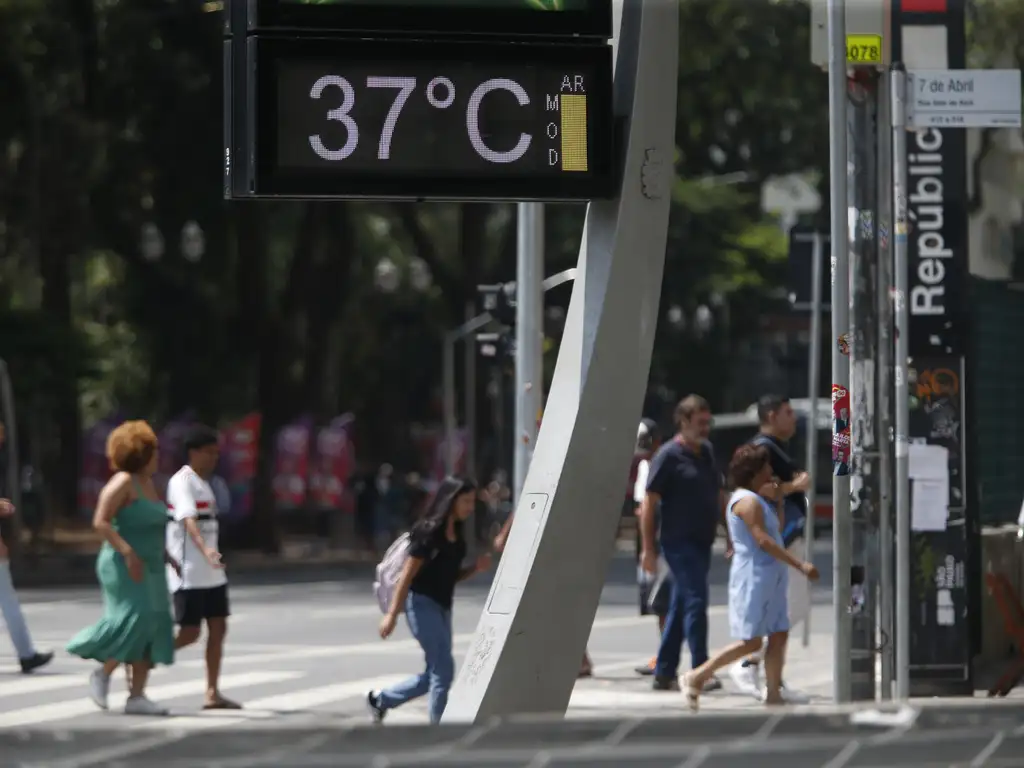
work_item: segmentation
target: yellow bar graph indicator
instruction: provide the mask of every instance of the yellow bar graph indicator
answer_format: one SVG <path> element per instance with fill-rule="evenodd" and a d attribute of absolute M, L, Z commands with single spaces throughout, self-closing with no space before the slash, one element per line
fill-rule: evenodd
<path fill-rule="evenodd" d="M 561 166 L 563 171 L 580 171 L 584 172 L 588 171 L 587 132 L 587 96 L 583 94 L 562 94 L 560 98 L 561 144 Z"/>

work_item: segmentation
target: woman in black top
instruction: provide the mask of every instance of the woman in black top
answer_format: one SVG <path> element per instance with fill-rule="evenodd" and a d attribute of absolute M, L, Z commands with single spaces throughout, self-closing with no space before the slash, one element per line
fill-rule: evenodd
<path fill-rule="evenodd" d="M 480 556 L 472 567 L 463 567 L 467 544 L 463 535 L 463 523 L 473 514 L 477 488 L 471 481 L 450 477 L 442 482 L 422 519 L 415 524 L 410 532 L 409 556 L 396 587 L 390 609 L 380 623 L 380 635 L 384 640 L 393 633 L 400 613 L 404 610 L 410 630 L 423 649 L 426 663 L 426 671 L 393 687 L 368 693 L 368 704 L 376 722 L 382 720 L 388 710 L 429 693 L 429 714 L 432 723 L 438 723 L 444 711 L 454 675 L 452 650 L 451 610 L 455 584 L 489 568 L 491 560 L 488 554 Z"/>

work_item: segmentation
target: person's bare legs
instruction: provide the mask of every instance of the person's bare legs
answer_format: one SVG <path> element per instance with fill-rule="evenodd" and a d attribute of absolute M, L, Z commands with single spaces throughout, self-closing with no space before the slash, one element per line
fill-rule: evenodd
<path fill-rule="evenodd" d="M 782 676 L 788 639 L 788 631 L 771 634 L 768 638 L 767 646 L 764 656 L 764 670 L 766 685 L 765 703 L 769 705 L 778 705 L 784 703 L 781 693 Z"/>
<path fill-rule="evenodd" d="M 684 676 L 685 684 L 685 693 L 691 708 L 696 710 L 699 695 L 705 685 L 719 669 L 732 663 L 759 650 L 763 642 L 761 637 L 747 640 L 737 641 L 719 651 L 706 662 Z"/>
<path fill-rule="evenodd" d="M 175 650 L 179 650 L 195 643 L 200 637 L 200 626 L 180 626 L 174 644 Z"/>
<path fill-rule="evenodd" d="M 587 652 L 585 651 L 583 656 L 578 674 L 579 678 L 591 677 L 593 673 L 593 669 L 591 661 Z"/>
<path fill-rule="evenodd" d="M 143 661 L 139 662 L 133 662 L 129 665 L 131 671 L 129 693 L 130 697 L 136 698 L 144 695 L 146 684 L 148 680 L 150 665 L 148 661 Z"/>
<path fill-rule="evenodd" d="M 224 697 L 219 690 L 219 678 L 222 662 L 224 644 L 227 632 L 227 617 L 207 618 L 206 673 L 207 686 L 205 707 L 223 709 L 239 709 L 240 705 Z"/>

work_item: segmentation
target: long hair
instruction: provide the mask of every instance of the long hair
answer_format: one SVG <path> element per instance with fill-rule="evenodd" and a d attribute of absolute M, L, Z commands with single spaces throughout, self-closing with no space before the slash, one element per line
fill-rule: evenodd
<path fill-rule="evenodd" d="M 475 492 L 478 488 L 472 480 L 448 475 L 441 483 L 430 500 L 424 513 L 412 527 L 410 534 L 413 538 L 420 539 L 428 538 L 445 524 L 451 514 L 456 498 L 468 492 Z M 461 521 L 456 521 L 456 527 L 461 532 Z"/>

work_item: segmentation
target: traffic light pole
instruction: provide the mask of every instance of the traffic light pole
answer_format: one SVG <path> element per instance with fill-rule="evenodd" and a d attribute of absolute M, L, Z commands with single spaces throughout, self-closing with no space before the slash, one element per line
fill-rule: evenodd
<path fill-rule="evenodd" d="M 873 701 L 876 697 L 875 655 L 876 649 L 876 610 L 878 579 L 878 524 L 881 438 L 878 434 L 876 373 L 877 369 L 878 327 L 876 282 L 878 257 L 876 234 L 878 185 L 876 171 L 877 101 L 879 74 L 873 70 L 857 70 L 848 87 L 848 102 L 851 197 L 849 201 L 851 217 L 856 216 L 849 234 L 850 252 L 850 407 L 851 424 L 850 569 L 846 577 L 851 583 L 851 598 L 846 619 L 850 626 L 851 652 L 847 662 L 851 669 L 850 694 L 853 701 Z"/>
<path fill-rule="evenodd" d="M 895 660 L 895 697 L 905 702 L 910 696 L 910 657 L 911 635 L 910 605 L 911 579 L 910 542 L 909 415 L 908 365 L 909 355 L 909 318 L 908 314 L 909 272 L 908 262 L 907 139 L 906 115 L 907 73 L 901 65 L 894 65 L 891 74 L 892 138 L 892 182 L 895 207 L 894 228 L 895 343 L 894 397 L 895 403 L 894 435 L 896 480 L 896 563 L 895 574 L 896 590 L 895 613 L 896 635 Z"/>
<path fill-rule="evenodd" d="M 845 423 L 849 413 L 849 358 L 840 351 L 838 340 L 849 331 L 849 265 L 848 246 L 847 139 L 846 0 L 827 0 L 830 157 L 830 238 L 832 253 L 831 309 L 833 436 L 833 614 L 835 630 L 833 656 L 833 696 L 836 703 L 851 701 L 851 628 L 849 617 L 851 598 L 851 552 L 849 444 L 842 441 L 849 438 L 849 430 Z M 846 401 L 846 416 L 842 412 L 844 397 Z"/>
<path fill-rule="evenodd" d="M 893 361 L 892 266 L 892 112 L 890 100 L 891 85 L 887 74 L 878 80 L 877 111 L 877 200 L 878 224 L 876 234 L 878 257 L 875 278 L 876 286 L 875 295 L 877 318 L 876 406 L 878 458 L 878 543 L 879 562 L 878 615 L 881 683 L 880 696 L 884 701 L 892 698 L 894 675 L 894 600 L 895 594 L 893 524 L 893 485 L 892 372 Z"/>
<path fill-rule="evenodd" d="M 517 252 L 515 358 L 515 430 L 513 501 L 518 502 L 537 437 L 537 419 L 542 404 L 543 384 L 543 297 L 544 243 L 544 206 L 539 203 L 519 203 L 517 207 Z"/>

